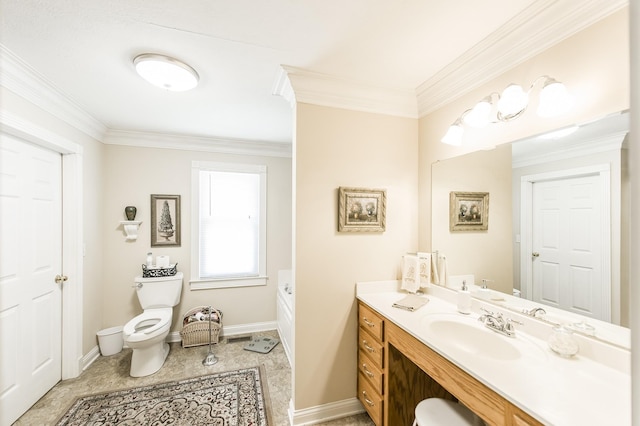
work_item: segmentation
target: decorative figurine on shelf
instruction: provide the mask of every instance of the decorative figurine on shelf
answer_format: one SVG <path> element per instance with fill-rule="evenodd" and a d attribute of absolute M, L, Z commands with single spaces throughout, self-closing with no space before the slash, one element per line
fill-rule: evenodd
<path fill-rule="evenodd" d="M 134 206 L 126 206 L 124 212 L 125 210 L 125 215 L 128 221 L 132 221 L 136 219 L 135 218 L 137 212 L 137 208 Z"/>
<path fill-rule="evenodd" d="M 164 237 L 169 242 L 169 238 L 173 236 L 174 232 L 172 221 L 169 208 L 169 205 L 167 201 L 164 201 L 161 214 L 160 222 L 158 228 L 159 235 Z"/>

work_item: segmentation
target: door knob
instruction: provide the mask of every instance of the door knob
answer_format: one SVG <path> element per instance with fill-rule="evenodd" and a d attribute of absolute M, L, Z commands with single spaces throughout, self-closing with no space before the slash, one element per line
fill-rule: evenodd
<path fill-rule="evenodd" d="M 55 280 L 55 281 L 57 284 L 61 284 L 67 281 L 68 279 L 68 277 L 64 275 L 56 275 Z"/>
<path fill-rule="evenodd" d="M 532 254 L 532 258 L 533 257 L 535 258 L 540 256 L 541 255 L 537 252 L 533 252 Z"/>

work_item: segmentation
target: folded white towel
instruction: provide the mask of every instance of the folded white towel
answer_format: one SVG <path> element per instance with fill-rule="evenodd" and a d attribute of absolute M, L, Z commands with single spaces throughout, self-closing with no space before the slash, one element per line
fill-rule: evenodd
<path fill-rule="evenodd" d="M 402 279 L 401 288 L 411 293 L 415 293 L 419 290 L 420 286 L 420 281 L 419 268 L 418 257 L 414 255 L 404 255 L 403 258 Z"/>
<path fill-rule="evenodd" d="M 429 299 L 427 297 L 423 297 L 411 294 L 406 296 L 392 305 L 393 307 L 405 310 L 412 312 L 418 309 L 428 303 Z"/>

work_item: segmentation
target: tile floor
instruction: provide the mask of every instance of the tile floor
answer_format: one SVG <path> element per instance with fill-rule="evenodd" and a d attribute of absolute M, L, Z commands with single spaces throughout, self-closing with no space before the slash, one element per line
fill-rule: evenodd
<path fill-rule="evenodd" d="M 208 353 L 208 346 L 184 348 L 178 343 L 172 343 L 170 353 L 161 370 L 153 375 L 141 378 L 133 378 L 129 376 L 131 350 L 125 349 L 118 354 L 106 357 L 100 357 L 93 363 L 77 378 L 60 382 L 44 396 L 13 425 L 20 426 L 53 425 L 79 396 L 159 383 L 204 375 L 214 372 L 232 370 L 250 366 L 263 365 L 266 372 L 273 424 L 277 426 L 289 426 L 288 413 L 289 401 L 291 397 L 291 370 L 282 346 L 278 344 L 268 355 L 243 350 L 244 341 L 228 343 L 225 338 L 221 343 L 214 346 L 214 352 L 219 361 L 214 366 L 204 367 L 202 361 Z M 374 424 L 365 413 L 320 424 L 327 426 L 371 426 Z M 259 336 L 277 337 L 276 331 L 255 334 Z"/>

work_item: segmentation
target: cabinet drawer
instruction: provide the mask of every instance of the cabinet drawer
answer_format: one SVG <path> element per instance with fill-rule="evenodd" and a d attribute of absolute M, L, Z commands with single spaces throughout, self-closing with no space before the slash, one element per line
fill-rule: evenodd
<path fill-rule="evenodd" d="M 360 372 L 358 382 L 358 398 L 367 411 L 374 423 L 378 426 L 382 426 L 383 422 L 383 401 L 380 395 L 376 393 L 362 373 Z"/>
<path fill-rule="evenodd" d="M 367 378 L 370 382 L 373 388 L 378 394 L 382 395 L 384 389 L 383 374 L 380 368 L 370 361 L 370 358 L 364 355 L 362 351 L 360 351 L 359 356 L 359 370 L 361 375 Z"/>
<path fill-rule="evenodd" d="M 365 353 L 378 368 L 382 369 L 384 362 L 384 348 L 382 344 L 378 342 L 375 338 L 366 332 L 360 329 L 359 336 L 359 350 Z"/>
<path fill-rule="evenodd" d="M 380 316 L 364 305 L 360 303 L 359 306 L 359 326 L 366 330 L 380 342 L 384 341 L 384 321 Z"/>

